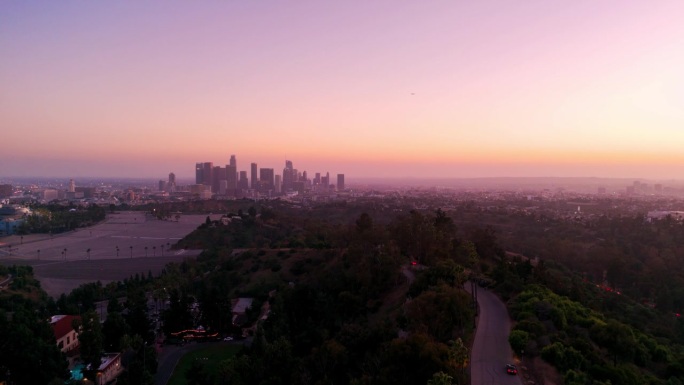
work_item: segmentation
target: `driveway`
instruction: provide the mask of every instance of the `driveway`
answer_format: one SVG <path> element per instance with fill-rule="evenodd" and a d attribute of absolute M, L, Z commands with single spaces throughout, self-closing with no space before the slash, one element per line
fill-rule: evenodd
<path fill-rule="evenodd" d="M 493 293 L 477 286 L 477 300 L 479 307 L 479 315 L 475 337 L 471 354 L 471 385 L 498 385 L 502 384 L 515 385 L 523 385 L 520 377 L 516 375 L 507 375 L 505 365 L 514 362 L 513 352 L 508 342 L 508 338 L 511 327 L 510 318 L 504 303 Z M 470 292 L 470 281 L 466 285 L 466 289 Z"/>

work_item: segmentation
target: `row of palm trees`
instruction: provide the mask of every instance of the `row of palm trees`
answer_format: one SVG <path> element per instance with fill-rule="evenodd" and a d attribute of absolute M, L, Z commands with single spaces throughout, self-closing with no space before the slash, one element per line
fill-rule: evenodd
<path fill-rule="evenodd" d="M 62 259 L 67 261 L 67 253 L 68 249 L 64 248 L 61 252 Z M 160 246 L 161 256 L 164 256 L 164 247 L 167 246 L 167 250 L 170 246 L 170 242 L 165 245 L 163 244 Z M 91 247 L 85 250 L 87 255 L 87 261 L 91 259 L 90 253 L 92 252 Z M 118 258 L 121 250 L 118 244 L 115 248 L 116 254 Z M 157 246 L 152 246 L 151 248 L 153 252 L 153 256 L 157 256 L 156 255 Z M 144 247 L 145 253 L 145 257 L 148 257 L 148 252 L 150 248 L 147 246 Z M 130 257 L 133 258 L 133 245 L 129 246 L 130 252 Z M 37 256 L 40 260 L 40 249 L 37 249 Z"/>

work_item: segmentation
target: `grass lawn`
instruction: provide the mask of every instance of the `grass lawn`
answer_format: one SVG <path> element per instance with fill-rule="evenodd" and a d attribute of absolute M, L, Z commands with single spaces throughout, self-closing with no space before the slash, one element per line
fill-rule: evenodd
<path fill-rule="evenodd" d="M 190 352 L 182 357 L 178 363 L 167 385 L 186 385 L 187 383 L 185 376 L 186 372 L 195 360 L 201 360 L 205 363 L 209 373 L 215 374 L 218 370 L 220 362 L 232 357 L 241 349 L 242 345 L 208 345 L 206 348 Z"/>

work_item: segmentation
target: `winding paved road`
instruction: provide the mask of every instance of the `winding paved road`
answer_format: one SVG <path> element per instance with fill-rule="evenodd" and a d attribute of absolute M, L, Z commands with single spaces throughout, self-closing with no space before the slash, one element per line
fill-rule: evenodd
<path fill-rule="evenodd" d="M 508 375 L 505 370 L 505 365 L 513 362 L 513 353 L 508 342 L 508 338 L 511 326 L 507 310 L 503 302 L 495 295 L 489 291 L 479 287 L 477 287 L 477 300 L 479 307 L 479 314 L 478 323 L 471 355 L 471 385 L 498 385 L 502 384 L 515 385 L 523 385 L 520 376 Z M 470 291 L 470 283 L 468 282 L 465 287 Z"/>

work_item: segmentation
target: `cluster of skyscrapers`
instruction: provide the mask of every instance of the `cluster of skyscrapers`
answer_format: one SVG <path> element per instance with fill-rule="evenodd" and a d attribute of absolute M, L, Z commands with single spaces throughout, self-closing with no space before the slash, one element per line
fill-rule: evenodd
<path fill-rule="evenodd" d="M 231 155 L 229 163 L 225 167 L 219 166 L 214 166 L 213 162 L 198 162 L 195 166 L 195 187 L 204 191 L 197 191 L 206 195 L 209 191 L 212 195 L 235 196 L 244 196 L 254 193 L 273 195 L 284 195 L 314 191 L 322 192 L 341 191 L 345 189 L 344 174 L 337 174 L 337 184 L 331 183 L 329 172 L 322 177 L 321 173 L 316 173 L 314 178 L 310 179 L 306 171 L 301 172 L 294 168 L 292 161 L 286 160 L 282 174 L 276 174 L 273 168 L 258 168 L 256 163 L 251 163 L 249 177 L 247 171 L 238 171 L 235 155 Z M 171 184 L 171 174 L 167 183 Z"/>

